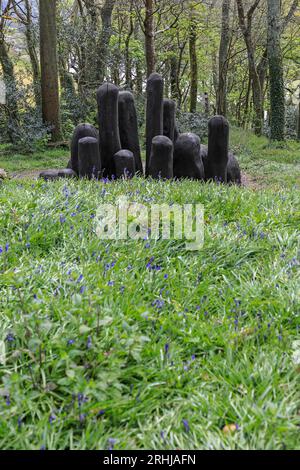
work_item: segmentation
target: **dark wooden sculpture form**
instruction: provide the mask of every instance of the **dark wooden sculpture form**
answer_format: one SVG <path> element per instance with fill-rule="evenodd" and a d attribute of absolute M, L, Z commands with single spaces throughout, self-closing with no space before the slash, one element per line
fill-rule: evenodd
<path fill-rule="evenodd" d="M 98 111 L 99 133 L 99 137 L 100 153 L 102 161 L 103 176 L 110 178 L 115 174 L 114 162 L 113 157 L 121 149 L 121 145 L 119 132 L 118 103 L 119 90 L 117 86 L 109 83 L 104 83 L 98 90 L 97 95 Z"/>

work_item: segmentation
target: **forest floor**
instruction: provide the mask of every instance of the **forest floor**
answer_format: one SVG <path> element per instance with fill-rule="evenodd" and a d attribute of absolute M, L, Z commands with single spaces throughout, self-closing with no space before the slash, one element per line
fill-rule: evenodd
<path fill-rule="evenodd" d="M 290 142 L 283 149 L 268 145 L 266 140 L 240 133 L 239 138 L 233 133 L 232 146 L 239 156 L 247 184 L 241 188 L 191 181 L 167 182 L 136 179 L 106 184 L 101 182 L 65 180 L 47 183 L 26 178 L 5 180 L 0 189 L 0 449 L 299 449 L 300 403 L 299 388 L 300 366 L 299 311 L 299 170 L 300 144 Z M 205 244 L 199 252 L 188 252 L 183 241 L 100 241 L 95 232 L 95 215 L 100 203 L 114 203 L 121 194 L 144 204 L 157 203 L 203 203 L 205 210 Z M 68 152 L 54 150 L 25 158 L 21 155 L 0 155 L 0 166 L 11 174 L 65 166 L 68 160 Z"/>

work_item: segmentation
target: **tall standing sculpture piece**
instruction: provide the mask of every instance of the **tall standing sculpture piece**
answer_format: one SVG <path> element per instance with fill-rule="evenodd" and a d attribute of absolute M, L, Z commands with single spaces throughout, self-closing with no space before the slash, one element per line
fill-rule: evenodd
<path fill-rule="evenodd" d="M 152 145 L 152 141 L 154 137 L 163 135 L 163 94 L 164 84 L 163 79 L 158 73 L 154 73 L 149 76 L 147 83 L 147 99 L 146 122 L 146 176 L 150 175 L 149 174 L 149 169 Z"/>
<path fill-rule="evenodd" d="M 175 139 L 175 135 L 176 123 L 175 118 L 176 106 L 175 101 L 168 99 L 164 99 L 163 102 L 163 135 L 167 137 L 174 143 Z"/>
<path fill-rule="evenodd" d="M 90 137 L 94 138 L 99 139 L 99 134 L 97 129 L 93 126 L 89 124 L 80 124 L 74 130 L 71 142 L 71 159 L 67 167 L 70 168 L 78 175 L 79 174 L 78 157 L 78 145 L 79 141 L 83 138 Z"/>
<path fill-rule="evenodd" d="M 205 162 L 205 176 L 206 180 L 214 180 L 226 183 L 227 181 L 227 169 L 229 157 L 228 155 L 229 151 L 229 124 L 226 118 L 222 116 L 216 116 L 211 118 L 208 124 L 208 154 L 207 159 Z"/>
<path fill-rule="evenodd" d="M 128 91 L 121 91 L 119 94 L 118 108 L 119 114 L 119 127 L 120 137 L 122 149 L 126 149 L 131 151 L 133 153 L 135 162 L 135 171 L 143 175 L 143 166 L 142 164 L 140 147 L 138 131 L 138 125 L 137 114 L 133 95 Z"/>
<path fill-rule="evenodd" d="M 113 158 L 116 153 L 121 150 L 121 144 L 119 130 L 118 105 L 119 87 L 109 83 L 104 83 L 97 91 L 98 114 L 99 130 L 99 137 L 100 153 L 102 161 L 103 176 L 110 178 L 114 175 L 115 171 Z"/>

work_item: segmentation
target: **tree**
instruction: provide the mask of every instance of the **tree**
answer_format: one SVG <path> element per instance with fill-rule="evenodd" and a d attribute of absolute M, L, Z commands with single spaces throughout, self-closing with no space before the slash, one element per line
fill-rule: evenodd
<path fill-rule="evenodd" d="M 98 45 L 97 56 L 97 78 L 100 85 L 104 80 L 106 73 L 107 62 L 109 50 L 109 44 L 112 33 L 112 18 L 113 10 L 116 4 L 116 0 L 105 0 L 101 11 L 102 29 Z"/>
<path fill-rule="evenodd" d="M 27 47 L 27 51 L 29 56 L 32 70 L 32 74 L 34 90 L 35 100 L 37 106 L 39 107 L 41 103 L 41 95 L 40 72 L 40 67 L 38 58 L 37 47 L 38 40 L 37 37 L 33 22 L 32 13 L 32 3 L 28 0 L 24 0 L 24 4 L 20 5 L 21 4 L 17 0 L 13 0 L 12 3 L 15 13 L 17 17 L 25 27 L 25 34 Z"/>
<path fill-rule="evenodd" d="M 249 73 L 252 85 L 252 89 L 254 110 L 254 130 L 257 135 L 261 135 L 262 131 L 263 116 L 262 93 L 261 84 L 255 58 L 255 48 L 253 43 L 252 30 L 252 22 L 254 13 L 258 6 L 261 0 L 254 0 L 246 14 L 244 8 L 243 0 L 236 0 L 240 27 L 243 35 L 247 50 Z"/>
<path fill-rule="evenodd" d="M 147 67 L 147 76 L 148 76 L 155 71 L 156 63 L 155 43 L 154 20 L 154 9 L 153 0 L 145 0 L 145 8 L 146 8 L 144 24 L 145 40 L 146 61 Z"/>
<path fill-rule="evenodd" d="M 228 62 L 228 54 L 230 38 L 230 29 L 229 24 L 230 12 L 230 8 L 231 0 L 223 0 L 222 5 L 222 12 L 221 35 L 219 51 L 219 75 L 217 94 L 217 114 L 225 116 L 227 115 L 227 84 Z"/>
<path fill-rule="evenodd" d="M 281 27 L 280 23 L 281 9 L 281 0 L 268 0 L 268 56 L 269 70 L 270 92 L 270 118 L 271 140 L 284 140 L 285 118 L 285 95 L 284 88 L 283 69 L 281 47 Z"/>
<path fill-rule="evenodd" d="M 196 45 L 197 39 L 197 17 L 195 7 L 195 3 L 192 1 L 190 5 L 190 19 L 189 42 L 190 66 L 190 76 L 191 74 L 190 83 L 190 112 L 195 113 L 197 109 L 198 87 L 198 66 Z"/>
<path fill-rule="evenodd" d="M 51 126 L 51 131 L 52 141 L 57 141 L 61 139 L 60 114 L 59 92 L 58 79 L 57 48 L 56 21 L 56 8 L 57 4 L 56 0 L 40 0 L 39 5 L 40 29 L 40 52 L 41 74 L 41 85 L 42 109 L 43 121 Z"/>
<path fill-rule="evenodd" d="M 11 19 L 12 7 L 12 2 L 8 1 L 4 7 L 0 9 L 0 62 L 3 74 L 3 77 L 6 89 L 6 101 L 5 110 L 8 125 L 7 128 L 9 138 L 12 143 L 16 143 L 18 138 L 19 116 L 17 97 L 17 89 L 14 68 L 14 64 L 9 54 L 9 49 L 6 40 L 5 34 L 7 21 Z M 0 1 L 0 7 L 2 6 Z"/>

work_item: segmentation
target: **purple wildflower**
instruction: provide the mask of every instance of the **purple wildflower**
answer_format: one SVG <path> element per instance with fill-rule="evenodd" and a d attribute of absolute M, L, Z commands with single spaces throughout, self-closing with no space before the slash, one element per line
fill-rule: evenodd
<path fill-rule="evenodd" d="M 183 419 L 182 422 L 184 426 L 186 432 L 189 432 L 190 431 L 190 427 L 188 421 L 185 419 Z"/>

